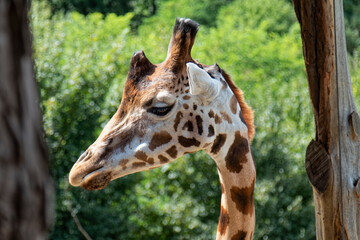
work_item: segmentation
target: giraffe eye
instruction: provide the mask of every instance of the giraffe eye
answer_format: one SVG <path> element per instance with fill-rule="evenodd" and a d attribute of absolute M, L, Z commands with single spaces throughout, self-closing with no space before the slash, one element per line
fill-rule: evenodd
<path fill-rule="evenodd" d="M 158 116 L 164 116 L 169 113 L 172 109 L 174 105 L 170 106 L 158 107 L 153 107 L 148 110 L 148 112 L 149 112 Z"/>

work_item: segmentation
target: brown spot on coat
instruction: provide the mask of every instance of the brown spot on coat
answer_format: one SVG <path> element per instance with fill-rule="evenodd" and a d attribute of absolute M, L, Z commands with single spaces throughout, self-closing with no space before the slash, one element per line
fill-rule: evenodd
<path fill-rule="evenodd" d="M 185 100 L 188 100 L 192 97 L 188 95 L 184 95 L 186 96 L 183 96 L 184 101 Z"/>
<path fill-rule="evenodd" d="M 184 125 L 182 129 L 184 129 L 182 130 L 188 129 L 186 130 L 192 132 L 193 130 L 193 125 L 191 121 L 187 121 Z"/>
<path fill-rule="evenodd" d="M 214 127 L 211 125 L 209 125 L 208 130 L 208 137 L 210 137 L 214 135 Z"/>
<path fill-rule="evenodd" d="M 144 161 L 150 164 L 153 164 L 154 163 L 154 159 L 152 158 L 148 158 L 148 157 L 145 152 L 141 151 L 137 151 L 135 154 L 135 157 L 140 160 Z"/>
<path fill-rule="evenodd" d="M 223 195 L 224 193 L 224 186 L 221 182 L 220 185 L 221 183 L 221 189 Z"/>
<path fill-rule="evenodd" d="M 154 158 L 148 158 L 147 161 L 149 164 L 154 164 Z"/>
<path fill-rule="evenodd" d="M 199 135 L 202 135 L 203 131 L 203 124 L 202 126 L 203 121 L 201 117 L 202 116 L 197 115 L 196 117 L 196 121 Z"/>
<path fill-rule="evenodd" d="M 121 159 L 123 160 L 119 161 L 119 165 L 123 168 L 121 169 L 124 170 L 126 169 L 126 164 L 130 161 L 127 159 Z"/>
<path fill-rule="evenodd" d="M 222 117 L 222 119 L 223 119 L 229 123 L 230 125 L 232 122 L 231 118 L 227 113 L 223 112 L 220 112 L 220 113 Z"/>
<path fill-rule="evenodd" d="M 186 104 L 183 104 L 184 109 L 188 109 L 189 107 L 189 105 L 185 103 Z"/>
<path fill-rule="evenodd" d="M 240 230 L 230 239 L 233 240 L 245 240 L 247 234 L 248 233 Z M 251 237 L 250 239 L 252 239 Z"/>
<path fill-rule="evenodd" d="M 170 134 L 169 133 L 165 131 L 161 131 L 154 134 L 149 144 L 149 149 L 153 151 L 154 149 L 167 143 L 171 141 L 172 138 Z"/>
<path fill-rule="evenodd" d="M 227 154 L 225 158 L 226 164 L 227 169 L 231 172 L 234 172 L 239 173 L 242 169 L 242 164 L 247 162 L 246 154 L 249 152 L 249 145 L 247 139 L 242 137 L 240 134 L 240 130 L 235 132 L 235 137 L 234 141 L 230 147 Z"/>
<path fill-rule="evenodd" d="M 234 94 L 231 98 L 230 103 L 230 108 L 232 113 L 235 114 L 236 114 L 237 110 L 237 106 L 238 102 Z"/>
<path fill-rule="evenodd" d="M 234 202 L 236 206 L 237 210 L 246 215 L 248 214 L 252 215 L 254 211 L 254 190 L 255 180 L 254 180 L 251 186 L 247 187 L 241 188 L 234 186 L 230 189 L 231 197 L 231 198 Z"/>
<path fill-rule="evenodd" d="M 230 222 L 230 218 L 229 215 L 226 210 L 222 205 L 221 207 L 220 216 L 219 218 L 218 229 L 217 231 L 221 234 L 219 235 L 224 235 L 226 232 L 226 230 Z"/>
<path fill-rule="evenodd" d="M 181 119 L 183 116 L 182 112 L 178 112 L 175 119 L 174 124 L 174 128 L 176 132 L 177 130 L 177 128 L 181 120 Z"/>
<path fill-rule="evenodd" d="M 194 138 L 188 138 L 181 136 L 179 136 L 178 139 L 179 142 L 182 146 L 187 147 L 196 146 L 197 148 L 200 144 L 200 142 L 193 137 Z"/>
<path fill-rule="evenodd" d="M 159 155 L 158 157 L 160 161 L 160 163 L 165 163 L 169 162 L 169 159 L 162 155 Z"/>
<path fill-rule="evenodd" d="M 177 156 L 177 149 L 175 145 L 173 146 L 167 150 L 166 149 L 166 153 L 168 153 L 171 157 L 175 159 Z"/>
<path fill-rule="evenodd" d="M 193 104 L 193 109 L 196 110 L 197 110 L 197 105 L 195 104 Z"/>
<path fill-rule="evenodd" d="M 135 157 L 140 160 L 146 161 L 147 160 L 147 156 L 145 152 L 141 151 L 137 151 L 135 154 Z"/>
<path fill-rule="evenodd" d="M 216 113 L 215 118 L 215 123 L 218 124 L 222 122 L 222 120 Z"/>
<path fill-rule="evenodd" d="M 220 151 L 221 148 L 224 144 L 226 140 L 226 134 L 218 134 L 215 139 L 213 144 L 211 148 L 211 153 L 216 154 Z"/>
<path fill-rule="evenodd" d="M 132 167 L 135 168 L 137 168 L 145 166 L 147 164 L 144 162 L 134 162 L 133 164 L 132 162 Z"/>
<path fill-rule="evenodd" d="M 208 114 L 208 115 L 210 118 L 214 118 L 214 114 L 213 110 L 210 110 Z"/>

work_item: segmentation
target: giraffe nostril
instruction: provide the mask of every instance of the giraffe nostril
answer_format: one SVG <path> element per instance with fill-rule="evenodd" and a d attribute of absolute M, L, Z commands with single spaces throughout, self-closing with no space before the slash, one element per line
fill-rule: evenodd
<path fill-rule="evenodd" d="M 84 162 L 90 159 L 91 159 L 92 154 L 93 155 L 92 151 L 90 151 L 89 149 L 85 151 L 79 158 L 77 162 Z"/>
<path fill-rule="evenodd" d="M 95 160 L 98 160 L 93 158 L 95 157 L 94 152 L 89 149 L 83 153 L 79 158 L 70 171 L 69 177 L 69 181 L 71 185 L 76 186 L 80 186 L 85 176 L 93 172 L 102 168 L 104 164 L 103 162 L 99 162 Z"/>
<path fill-rule="evenodd" d="M 88 154 L 88 151 L 86 151 L 79 157 L 78 162 L 80 162 L 86 158 Z"/>

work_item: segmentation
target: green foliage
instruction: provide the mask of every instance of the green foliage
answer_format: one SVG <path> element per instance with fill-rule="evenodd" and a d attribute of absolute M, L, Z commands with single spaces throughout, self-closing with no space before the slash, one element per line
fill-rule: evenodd
<path fill-rule="evenodd" d="M 360 4 L 358 0 L 345 0 L 343 1 L 344 7 L 344 15 L 346 27 L 345 31 L 346 33 L 346 40 L 348 52 L 352 54 L 356 49 L 356 48 L 360 47 Z"/>
<path fill-rule="evenodd" d="M 33 1 L 32 18 L 35 50 L 36 74 L 40 89 L 46 138 L 50 150 L 52 170 L 56 185 L 56 220 L 50 239 L 82 239 L 69 211 L 76 213 L 86 231 L 95 239 L 214 239 L 220 208 L 220 189 L 215 162 L 203 152 L 185 156 L 160 168 L 128 176 L 110 183 L 105 190 L 91 192 L 69 186 L 67 176 L 75 160 L 95 139 L 120 104 L 124 83 L 128 70 L 130 57 L 134 51 L 143 49 L 152 62 L 157 63 L 165 59 L 172 26 L 176 17 L 188 16 L 202 23 L 193 51 L 193 57 L 206 64 L 217 63 L 230 74 L 239 87 L 244 91 L 246 100 L 255 110 L 257 132 L 251 147 L 257 168 L 257 180 L 255 194 L 257 223 L 254 239 L 315 239 L 315 227 L 311 188 L 304 169 L 304 158 L 306 146 L 313 136 L 313 119 L 303 61 L 300 34 L 291 4 L 287 0 L 275 1 L 264 0 L 252 1 L 239 0 L 229 1 L 215 1 L 166 0 L 157 2 L 156 15 L 144 19 L 136 34 L 130 31 L 133 17 L 140 9 L 121 16 L 93 13 L 86 16 L 75 12 L 51 14 L 50 7 L 42 1 Z M 350 60 L 355 97 L 358 104 L 360 93 L 360 48 L 356 48 Z"/>
<path fill-rule="evenodd" d="M 352 56 L 349 57 L 349 62 L 350 72 L 352 80 L 353 91 L 355 100 L 355 103 L 358 110 L 359 112 L 360 106 L 360 45 L 354 52 Z"/>
<path fill-rule="evenodd" d="M 48 0 L 49 5 L 53 13 L 60 12 L 69 12 L 76 11 L 82 14 L 86 15 L 91 13 L 98 12 L 103 14 L 114 13 L 120 15 L 125 14 L 129 12 L 133 12 L 137 15 L 150 16 L 154 14 L 156 10 L 158 2 L 157 0 L 120 0 L 116 1 L 100 0 L 94 0 L 90 1 L 86 0 Z"/>
<path fill-rule="evenodd" d="M 151 16 L 155 14 L 157 8 L 158 2 L 157 0 L 119 0 L 115 1 L 103 0 L 90 0 L 92 1 L 84 0 L 48 0 L 49 5 L 51 9 L 54 14 L 58 12 L 67 12 L 76 11 L 82 14 L 86 15 L 92 13 L 98 12 L 104 14 L 114 13 L 119 15 L 123 15 L 130 12 L 134 15 L 132 19 L 131 24 L 132 29 L 136 29 L 142 22 L 143 18 Z"/>
<path fill-rule="evenodd" d="M 63 11 L 67 12 L 76 11 L 85 15 L 90 13 L 99 12 L 104 14 L 109 13 L 124 14 L 131 11 L 130 1 L 121 0 L 115 1 L 94 0 L 90 1 L 86 0 L 48 0 L 49 4 L 53 12 Z"/>

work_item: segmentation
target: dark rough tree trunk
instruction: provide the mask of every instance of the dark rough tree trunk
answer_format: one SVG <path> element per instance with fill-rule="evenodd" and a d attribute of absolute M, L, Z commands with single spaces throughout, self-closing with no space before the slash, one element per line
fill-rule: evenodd
<path fill-rule="evenodd" d="M 295 11 L 301 27 L 301 35 L 303 43 L 303 50 L 307 73 L 310 95 L 313 106 L 316 130 L 316 139 L 309 144 L 306 154 L 306 169 L 313 188 L 315 206 L 316 228 L 317 239 L 325 240 L 340 239 L 347 239 L 356 240 L 360 239 L 360 119 L 354 101 L 347 59 L 345 38 L 342 0 L 293 0 Z"/>
<path fill-rule="evenodd" d="M 0 239 L 46 239 L 48 230 L 53 218 L 52 206 L 53 198 L 53 186 L 49 175 L 47 151 L 43 139 L 40 110 L 38 104 L 37 90 L 33 72 L 31 38 L 28 21 L 28 8 L 25 1 L 17 0 L 0 0 L 0 191 Z"/>

